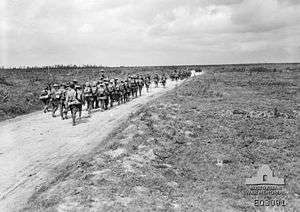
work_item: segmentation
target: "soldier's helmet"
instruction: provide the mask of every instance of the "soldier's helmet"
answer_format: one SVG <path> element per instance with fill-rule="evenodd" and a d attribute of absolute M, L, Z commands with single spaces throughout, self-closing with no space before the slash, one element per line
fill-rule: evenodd
<path fill-rule="evenodd" d="M 114 78 L 115 81 L 118 81 L 118 78 Z"/>
<path fill-rule="evenodd" d="M 81 85 L 77 85 L 76 84 L 75 89 L 81 89 L 82 88 Z"/>
<path fill-rule="evenodd" d="M 100 87 L 103 87 L 105 85 L 102 83 L 100 83 Z"/>
<path fill-rule="evenodd" d="M 86 87 L 89 87 L 90 85 L 89 81 L 88 83 L 87 81 L 85 84 Z"/>
<path fill-rule="evenodd" d="M 66 88 L 66 83 L 61 83 L 61 87 Z"/>
<path fill-rule="evenodd" d="M 73 83 L 75 84 L 79 82 L 78 81 L 77 79 L 73 79 Z"/>
<path fill-rule="evenodd" d="M 104 69 L 100 69 L 100 71 L 102 74 L 105 70 Z"/>
<path fill-rule="evenodd" d="M 114 81 L 114 79 L 112 79 L 109 81 L 113 83 Z"/>
<path fill-rule="evenodd" d="M 95 87 L 97 86 L 97 82 L 95 81 L 93 81 L 92 86 Z"/>
<path fill-rule="evenodd" d="M 56 84 L 53 84 L 54 89 L 55 88 L 58 88 L 59 86 L 59 85 L 55 83 Z"/>

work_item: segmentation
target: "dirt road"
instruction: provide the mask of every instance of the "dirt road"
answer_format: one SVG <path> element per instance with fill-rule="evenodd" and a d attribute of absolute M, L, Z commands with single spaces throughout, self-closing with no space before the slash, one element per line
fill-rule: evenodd
<path fill-rule="evenodd" d="M 120 123 L 128 118 L 130 114 L 136 111 L 144 104 L 173 88 L 181 82 L 174 82 L 168 81 L 167 88 L 151 88 L 150 93 L 143 92 L 143 96 L 104 112 L 98 111 L 93 112 L 91 118 L 88 118 L 86 112 L 83 113 L 83 117 L 77 126 L 72 126 L 71 119 L 62 121 L 60 117 L 52 118 L 50 113 L 44 114 L 41 112 L 37 112 L 0 123 L 0 211 L 16 211 L 20 209 L 33 192 L 36 186 L 45 181 L 47 174 L 58 165 L 73 157 L 87 153 L 100 143 L 112 130 L 119 126 Z"/>

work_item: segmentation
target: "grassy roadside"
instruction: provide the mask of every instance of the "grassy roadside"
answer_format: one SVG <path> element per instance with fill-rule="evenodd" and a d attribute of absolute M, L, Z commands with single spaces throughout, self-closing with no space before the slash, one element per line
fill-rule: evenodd
<path fill-rule="evenodd" d="M 86 210 L 97 211 L 143 211 L 147 210 L 166 211 L 254 211 L 253 201 L 243 193 L 246 189 L 245 178 L 253 176 L 260 164 L 268 164 L 275 171 L 275 175 L 286 178 L 287 205 L 286 210 L 290 212 L 299 208 L 299 164 L 297 152 L 297 115 L 298 111 L 296 98 L 297 86 L 297 71 L 281 71 L 241 72 L 230 69 L 219 69 L 191 80 L 160 98 L 151 102 L 134 115 L 107 139 L 106 144 L 88 156 L 57 170 L 57 176 L 47 184 L 40 186 L 29 200 L 27 210 L 53 211 L 58 210 L 82 211 Z"/>

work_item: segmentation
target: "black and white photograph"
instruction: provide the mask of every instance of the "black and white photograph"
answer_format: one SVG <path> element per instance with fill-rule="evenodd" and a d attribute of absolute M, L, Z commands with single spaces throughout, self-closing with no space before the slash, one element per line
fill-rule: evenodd
<path fill-rule="evenodd" d="M 300 63 L 300 0 L 0 0 L 0 212 L 177 212 L 300 212 L 300 161 L 299 112 L 300 106 L 299 85 Z"/>

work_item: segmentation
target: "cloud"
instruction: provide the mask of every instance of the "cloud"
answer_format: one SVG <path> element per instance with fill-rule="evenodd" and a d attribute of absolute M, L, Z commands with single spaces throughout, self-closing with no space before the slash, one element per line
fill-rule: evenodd
<path fill-rule="evenodd" d="M 73 64 L 135 65 L 185 64 L 230 63 L 268 61 L 273 62 L 300 61 L 299 45 L 300 37 L 300 6 L 299 1 L 289 0 L 193 0 L 186 1 L 178 0 L 69 0 L 60 1 L 32 0 L 30 1 L 1 1 L 0 6 L 2 17 L 0 24 L 0 45 L 1 59 L 0 64 L 9 65 L 38 65 L 58 63 Z"/>

